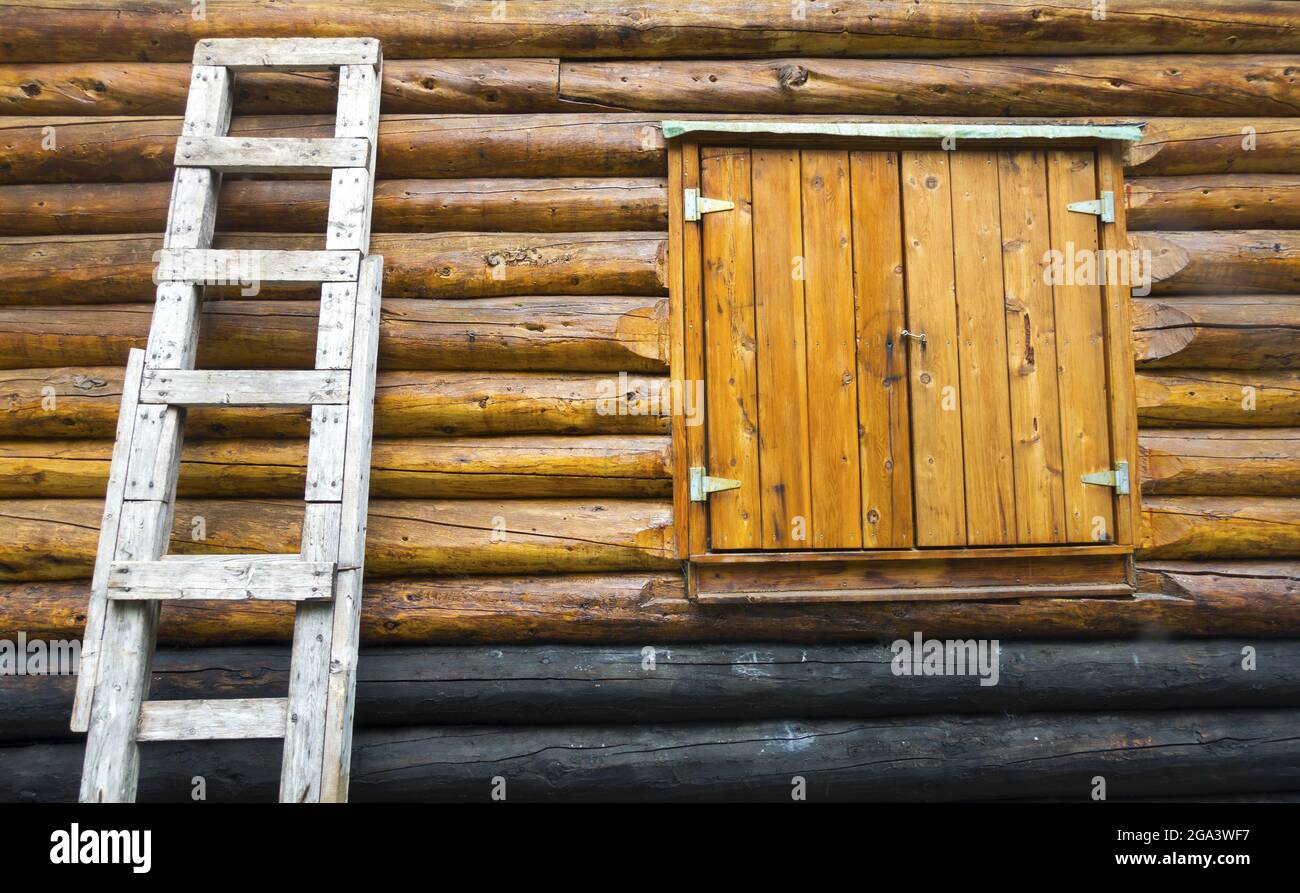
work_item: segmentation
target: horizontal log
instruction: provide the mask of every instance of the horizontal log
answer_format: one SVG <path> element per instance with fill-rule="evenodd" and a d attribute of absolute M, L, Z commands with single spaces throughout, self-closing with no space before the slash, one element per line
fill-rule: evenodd
<path fill-rule="evenodd" d="M 0 5 L 0 62 L 111 60 L 189 61 L 196 40 L 214 37 L 297 37 L 363 33 L 380 39 L 387 59 L 490 56 L 661 57 L 686 53 L 731 56 L 795 52 L 817 55 L 1131 53 L 1154 52 L 1294 52 L 1300 15 L 1257 0 L 1206 0 L 1175 14 L 1151 0 L 1111 0 L 1100 18 L 1089 0 L 1065 0 L 1048 10 L 1027 0 L 958 0 L 922 5 L 892 2 L 866 8 L 809 6 L 803 15 L 793 15 L 785 0 L 756 0 L 739 5 L 729 0 L 704 0 L 688 5 L 662 0 L 625 7 L 594 6 L 579 0 L 513 0 L 504 16 L 488 4 L 473 7 L 454 0 L 388 0 L 381 15 L 368 6 L 341 7 L 329 0 L 300 0 L 289 7 L 269 7 L 254 0 L 209 0 L 203 17 L 195 20 L 188 7 L 163 7 L 150 0 L 94 0 L 33 17 L 30 5 L 8 0 Z"/>
<path fill-rule="evenodd" d="M 369 251 L 384 256 L 384 298 L 419 297 L 463 298 L 523 295 L 658 295 L 666 292 L 663 268 L 666 240 L 662 234 L 609 232 L 576 234 L 373 234 Z M 0 237 L 0 304 L 58 304 L 76 295 L 78 302 L 153 301 L 153 278 L 161 237 L 149 235 L 118 236 Z M 215 242 L 218 249 L 237 249 L 253 244 L 264 250 L 307 250 L 319 246 L 319 236 L 259 233 L 221 235 Z M 319 286 L 287 285 L 264 286 L 255 282 L 251 288 L 234 285 L 211 290 L 215 296 L 319 296 Z"/>
<path fill-rule="evenodd" d="M 666 298 L 593 296 L 574 298 L 538 296 L 519 299 L 495 298 L 460 300 L 384 298 L 381 313 L 379 368 L 387 370 L 517 370 L 667 372 Z M 0 306 L 0 368 L 70 365 L 125 365 L 128 349 L 144 346 L 152 316 L 151 303 L 26 307 Z M 319 302 L 222 300 L 204 303 L 198 360 L 198 368 L 311 368 L 314 364 Z"/>
<path fill-rule="evenodd" d="M 379 437 L 551 434 L 663 434 L 668 430 L 671 391 L 663 377 L 632 376 L 625 382 L 612 375 L 525 373 L 423 372 L 390 371 L 378 375 L 375 406 L 375 434 Z M 0 398 L 6 411 L 0 414 L 0 437 L 38 437 L 113 438 L 121 395 L 123 368 L 98 366 L 49 369 L 0 370 Z M 187 413 L 186 436 L 198 438 L 255 437 L 307 437 L 309 415 L 297 408 L 222 408 L 196 408 Z"/>
<path fill-rule="evenodd" d="M 1131 248 L 1144 257 L 1143 268 L 1150 274 L 1152 294 L 1160 295 L 1240 293 L 1300 293 L 1300 232 L 1283 230 L 1244 230 L 1203 232 L 1135 232 L 1129 234 Z"/>
<path fill-rule="evenodd" d="M 664 497 L 671 494 L 669 443 L 667 436 L 637 435 L 632 436 L 381 439 L 374 441 L 371 457 L 370 491 L 374 498 Z M 184 497 L 301 497 L 305 489 L 307 444 L 300 440 L 193 441 L 184 445 L 178 490 Z M 0 498 L 103 498 L 113 443 L 109 440 L 0 441 Z"/>
<path fill-rule="evenodd" d="M 1145 559 L 1300 558 L 1300 499 L 1274 496 L 1239 497 L 1197 496 L 1150 496 L 1143 499 L 1143 514 L 1138 555 Z"/>
<path fill-rule="evenodd" d="M 360 729 L 353 742 L 350 790 L 352 802 L 491 802 L 502 777 L 510 801 L 742 801 L 789 802 L 794 778 L 805 779 L 808 800 L 896 802 L 1057 798 L 1090 804 L 1095 776 L 1104 774 L 1110 799 L 1174 795 L 1270 792 L 1300 785 L 1300 741 L 1294 734 L 1300 711 L 1295 709 L 1209 710 L 793 720 L 729 723 L 532 726 L 425 726 L 406 729 Z M 194 776 L 203 776 L 210 802 L 274 800 L 279 774 L 280 742 L 237 742 L 220 749 L 182 742 L 144 747 L 143 758 L 152 771 L 141 773 L 139 799 L 190 802 Z M 84 750 L 78 741 L 0 747 L 0 800 L 75 800 Z"/>
<path fill-rule="evenodd" d="M 1088 643 L 1001 641 L 997 647 L 997 685 L 980 685 L 978 675 L 899 676 L 891 669 L 896 653 L 887 645 L 823 646 L 744 644 L 658 644 L 651 646 L 481 646 L 365 649 L 358 663 L 356 722 L 358 728 L 417 725 L 719 722 L 967 713 L 1290 707 L 1300 705 L 1300 643 L 1293 641 L 1186 640 Z M 288 683 L 289 654 L 282 646 L 160 650 L 153 660 L 150 698 L 157 701 L 277 697 Z M 0 741 L 68 738 L 75 676 L 9 676 L 0 692 Z M 1241 669 L 1245 645 L 1255 650 L 1255 670 Z"/>
<path fill-rule="evenodd" d="M 667 230 L 667 196 L 662 178 L 561 178 L 539 179 L 498 178 L 465 180 L 378 180 L 375 186 L 372 225 L 379 232 L 577 232 Z M 145 233 L 164 231 L 172 186 L 168 182 L 15 185 L 0 187 L 0 235 L 47 235 Z M 325 229 L 329 198 L 329 183 L 317 180 L 225 180 L 220 194 L 217 227 L 224 231 L 316 232 Z"/>
<path fill-rule="evenodd" d="M 656 500 L 610 499 L 584 502 L 552 499 L 518 500 L 373 500 L 370 507 L 366 548 L 366 572 L 374 577 L 443 573 L 547 573 L 645 570 L 673 568 L 671 504 Z M 46 500 L 27 499 L 0 501 L 0 581 L 76 579 L 89 574 L 93 565 L 103 501 L 75 499 Z M 299 550 L 303 509 L 300 500 L 181 500 L 176 504 L 171 554 L 287 554 Z"/>
<path fill-rule="evenodd" d="M 1128 226 L 1133 230 L 1300 229 L 1300 177 L 1293 175 L 1265 174 L 1210 174 L 1198 176 L 1130 178 L 1126 184 Z"/>
<path fill-rule="evenodd" d="M 560 65 L 559 92 L 565 100 L 624 110 L 771 113 L 1050 116 L 1081 115 L 1295 115 L 1300 108 L 1294 96 L 1293 73 L 1300 56 L 1203 55 L 1181 56 L 1148 55 L 1117 58 L 1093 57 L 942 59 L 860 59 L 786 58 L 754 60 L 652 60 L 566 61 Z"/>
<path fill-rule="evenodd" d="M 362 607 L 362 640 L 372 644 L 496 644 L 542 642 L 645 644 L 649 642 L 749 641 L 819 643 L 866 641 L 912 636 L 917 629 L 936 637 L 1105 638 L 1195 636 L 1300 637 L 1300 568 L 1295 561 L 1151 562 L 1138 565 L 1140 595 L 1133 598 L 1041 598 L 987 602 L 916 602 L 765 606 L 763 611 L 705 609 L 686 597 L 681 573 L 608 575 L 597 574 L 453 578 L 368 579 Z M 159 638 L 165 644 L 187 646 L 289 642 L 294 619 L 290 608 L 263 603 L 239 603 L 217 613 L 195 605 L 163 605 Z M 80 636 L 84 625 L 89 580 L 24 583 L 0 586 L 0 630 L 24 630 L 30 638 L 62 639 Z"/>
<path fill-rule="evenodd" d="M 1202 427 L 1206 426 L 1247 428 L 1300 426 L 1300 373 L 1272 371 L 1262 372 L 1244 372 L 1220 370 L 1184 370 L 1164 372 L 1153 370 L 1139 372 L 1136 377 L 1138 419 L 1140 427 Z"/>
<path fill-rule="evenodd" d="M 1141 432 L 1140 451 L 1143 493 L 1147 495 L 1267 496 L 1300 496 L 1300 429 L 1201 429 L 1169 430 L 1149 429 Z"/>
<path fill-rule="evenodd" d="M 1270 119 L 1212 118 L 1153 118 L 1147 121 L 1143 140 L 1124 149 L 1124 163 L 1130 176 L 1181 176 L 1211 174 L 1273 174 L 1300 173 L 1300 123 L 1292 117 Z"/>
<path fill-rule="evenodd" d="M 1300 295 L 1221 295 L 1156 299 L 1134 299 L 1132 312 L 1136 359 L 1139 365 L 1150 368 L 1210 368 L 1250 370 L 1291 369 L 1300 364 Z"/>

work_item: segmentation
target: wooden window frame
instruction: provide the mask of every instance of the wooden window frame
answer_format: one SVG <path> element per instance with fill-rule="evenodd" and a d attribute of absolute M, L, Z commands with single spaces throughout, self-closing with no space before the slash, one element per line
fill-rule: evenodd
<path fill-rule="evenodd" d="M 707 467 L 706 424 L 691 425 L 681 410 L 672 416 L 674 526 L 678 558 L 685 563 L 689 595 L 702 602 L 720 603 L 999 599 L 1003 598 L 1131 595 L 1134 581 L 1133 558 L 1140 512 L 1135 372 L 1131 330 L 1131 297 L 1128 285 L 1108 281 L 1102 286 L 1112 456 L 1128 458 L 1132 480 L 1128 496 L 1116 496 L 1115 541 L 1094 545 L 1050 545 L 815 551 L 711 552 L 708 541 L 707 504 L 689 500 L 690 467 Z M 821 132 L 814 123 L 793 133 L 751 124 L 720 130 L 682 128 L 680 122 L 665 122 L 668 162 L 669 222 L 668 271 L 670 302 L 670 356 L 672 393 L 687 394 L 689 384 L 705 380 L 704 312 L 701 285 L 701 223 L 684 220 L 684 189 L 698 189 L 700 145 L 783 146 L 793 148 L 832 146 L 857 149 L 934 148 L 935 135 L 911 136 L 868 129 L 862 133 Z M 986 133 L 974 133 L 980 148 L 1086 148 L 1096 152 L 1098 189 L 1115 195 L 1115 220 L 1099 225 L 1099 248 L 1111 251 L 1128 250 L 1120 139 L 1133 140 L 1133 135 L 1114 137 L 1056 127 L 1016 127 L 1009 139 L 990 124 Z M 959 139 L 972 139 L 971 131 L 959 127 Z M 1085 566 L 1087 583 L 1077 581 Z"/>

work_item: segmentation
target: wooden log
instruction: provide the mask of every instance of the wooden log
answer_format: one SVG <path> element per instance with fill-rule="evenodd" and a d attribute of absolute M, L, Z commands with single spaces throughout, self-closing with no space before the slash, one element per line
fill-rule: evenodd
<path fill-rule="evenodd" d="M 1291 80 L 1299 56 L 1148 56 L 1119 57 L 941 59 L 845 59 L 785 58 L 754 60 L 652 60 L 566 61 L 560 65 L 559 92 L 563 99 L 615 109 L 669 111 L 770 113 L 1050 116 L 1079 115 L 1292 115 L 1296 111 Z"/>
<path fill-rule="evenodd" d="M 715 723 L 537 726 L 442 726 L 358 730 L 353 747 L 349 798 L 355 802 L 491 802 L 503 778 L 510 801 L 657 801 L 746 800 L 789 803 L 794 780 L 803 778 L 810 801 L 906 802 L 1049 797 L 1091 803 L 1093 777 L 1105 775 L 1109 798 L 1272 791 L 1300 784 L 1300 741 L 1293 735 L 1300 709 L 1228 709 L 803 720 Z M 211 745 L 182 742 L 145 748 L 150 773 L 141 773 L 139 798 L 189 802 L 195 775 L 204 777 L 209 801 L 264 801 L 276 794 L 278 742 L 232 742 L 215 757 Z M 78 742 L 62 742 L 0 747 L 0 800 L 65 801 L 76 794 L 82 747 Z"/>
<path fill-rule="evenodd" d="M 667 201 L 663 180 L 655 178 L 583 178 L 517 179 L 502 178 L 465 180 L 379 180 L 375 185 L 373 226 L 380 232 L 576 232 L 664 230 L 667 225 Z M 170 183 L 140 183 L 51 184 L 0 186 L 0 235 L 50 235 L 162 232 L 170 199 Z M 325 229 L 330 184 L 316 180 L 227 180 L 222 185 L 217 225 L 221 231 L 312 232 Z"/>
<path fill-rule="evenodd" d="M 0 3 L 0 62 L 110 60 L 189 61 L 196 40 L 211 37 L 297 37 L 363 33 L 382 40 L 386 59 L 493 56 L 658 57 L 688 53 L 717 56 L 769 55 L 775 51 L 819 55 L 1131 53 L 1156 52 L 1293 52 L 1300 23 L 1296 13 L 1253 0 L 1206 0 L 1173 16 L 1164 5 L 1146 0 L 1110 0 L 1101 18 L 1088 0 L 1068 0 L 1047 10 L 1029 0 L 874 4 L 868 8 L 810 6 L 803 15 L 793 15 L 784 0 L 759 0 L 739 6 L 729 0 L 706 0 L 686 6 L 663 0 L 628 7 L 592 6 L 579 0 L 514 0 L 503 17 L 491 5 L 471 6 L 452 0 L 389 0 L 380 16 L 369 6 L 341 7 L 326 0 L 301 0 L 286 8 L 271 8 L 253 0 L 210 0 L 201 19 L 192 18 L 189 7 L 164 7 L 149 0 L 96 0 L 35 17 L 17 0 Z"/>
<path fill-rule="evenodd" d="M 1211 174 L 1277 174 L 1300 173 L 1300 124 L 1292 117 L 1270 119 L 1212 118 L 1153 118 L 1148 120 L 1142 142 L 1124 148 L 1124 160 L 1127 172 L 1135 176 L 1181 176 Z"/>
<path fill-rule="evenodd" d="M 1300 429 L 1212 429 L 1160 430 L 1143 431 L 1140 438 L 1140 454 L 1143 493 L 1147 495 L 1212 496 L 1300 496 Z"/>
<path fill-rule="evenodd" d="M 383 439 L 374 442 L 371 463 L 371 493 L 375 498 L 664 497 L 671 495 L 669 444 L 666 436 L 636 435 L 630 436 Z M 302 497 L 306 478 L 306 444 L 301 441 L 269 440 L 190 441 L 184 448 L 177 492 L 186 497 Z M 104 440 L 0 441 L 0 498 L 103 498 L 112 442 Z"/>
<path fill-rule="evenodd" d="M 647 570 L 673 568 L 671 506 L 664 501 L 623 499 L 591 500 L 526 499 L 522 500 L 377 500 L 371 504 L 366 555 L 367 573 L 373 577 L 434 573 L 545 573 Z M 90 573 L 94 561 L 100 500 L 22 500 L 0 501 L 0 581 L 77 579 Z M 176 506 L 171 554 L 292 553 L 300 546 L 302 502 L 287 500 L 181 500 Z"/>
<path fill-rule="evenodd" d="M 1151 496 L 1143 501 L 1143 517 L 1138 554 L 1145 559 L 1300 558 L 1300 499 L 1283 497 Z"/>
<path fill-rule="evenodd" d="M 1133 230 L 1300 229 L 1300 177 L 1293 175 L 1263 174 L 1210 174 L 1198 176 L 1166 177 L 1142 177 L 1128 180 L 1125 187 L 1128 212 L 1128 225 Z"/>
<path fill-rule="evenodd" d="M 1150 368 L 1210 368 L 1252 370 L 1291 369 L 1300 364 L 1300 295 L 1223 295 L 1157 299 L 1135 299 L 1132 303 L 1135 357 L 1139 366 Z"/>
<path fill-rule="evenodd" d="M 476 646 L 369 648 L 358 661 L 357 727 L 476 724 L 551 725 L 566 723 L 630 724 L 878 717 L 903 715 L 1124 710 L 1293 707 L 1300 703 L 1300 644 L 1293 640 L 1069 643 L 1065 642 L 1000 641 L 997 685 L 980 686 L 978 676 L 897 676 L 891 667 L 896 654 L 888 645 L 820 646 L 745 644 L 658 644 L 651 646 Z M 158 701 L 277 697 L 288 680 L 288 652 L 280 646 L 160 650 L 153 662 L 150 698 Z M 0 690 L 0 741 L 70 738 L 67 722 L 76 681 L 74 676 L 11 676 Z M 1255 670 L 1243 671 L 1243 649 L 1255 650 Z"/>
<path fill-rule="evenodd" d="M 377 387 L 375 429 L 376 437 L 554 434 L 660 434 L 668 431 L 671 393 L 664 377 L 631 375 L 625 382 L 618 376 L 585 374 L 437 372 L 380 372 Z M 118 367 L 0 370 L 0 398 L 6 411 L 0 414 L 0 437 L 50 437 L 113 438 L 124 370 Z M 310 415 L 299 408 L 231 408 L 197 408 L 187 412 L 186 437 L 203 438 L 248 437 L 306 437 Z"/>
<path fill-rule="evenodd" d="M 1200 427 L 1209 426 L 1247 428 L 1300 426 L 1300 374 L 1289 372 L 1248 372 L 1213 370 L 1181 370 L 1169 372 L 1149 371 L 1139 372 L 1136 377 L 1139 425 L 1143 427 Z"/>
<path fill-rule="evenodd" d="M 1129 235 L 1131 248 L 1145 258 L 1143 266 L 1150 274 L 1152 294 L 1160 295 L 1240 293 L 1300 293 L 1300 231 L 1249 230 L 1244 231 L 1185 232 L 1136 232 Z"/>
<path fill-rule="evenodd" d="M 419 297 L 463 298 L 521 295 L 658 295 L 666 292 L 662 268 L 667 240 L 660 234 L 607 232 L 576 234 L 374 234 L 369 251 L 384 256 L 384 298 Z M 96 302 L 153 301 L 153 276 L 162 239 L 153 235 L 123 236 L 7 237 L 0 240 L 0 304 L 45 304 L 65 302 L 70 295 Z M 215 240 L 216 248 L 233 250 L 253 243 L 266 250 L 301 250 L 319 246 L 319 236 L 263 234 L 227 234 Z M 319 287 L 253 283 L 209 288 L 213 296 L 319 297 Z"/>
<path fill-rule="evenodd" d="M 471 301 L 387 298 L 383 305 L 380 338 L 380 369 L 518 370 L 667 372 L 664 298 L 598 296 L 575 298 L 544 297 L 492 298 Z M 145 346 L 153 309 L 149 303 L 0 308 L 0 366 L 123 365 L 129 348 Z M 199 368 L 310 368 L 314 364 L 319 302 L 229 300 L 204 303 L 198 359 Z"/>

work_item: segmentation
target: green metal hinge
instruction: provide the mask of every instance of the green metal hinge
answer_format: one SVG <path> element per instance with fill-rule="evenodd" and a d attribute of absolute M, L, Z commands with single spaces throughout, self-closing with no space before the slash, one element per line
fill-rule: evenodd
<path fill-rule="evenodd" d="M 1125 461 L 1117 462 L 1113 471 L 1096 472 L 1082 475 L 1081 480 L 1085 483 L 1096 485 L 1113 487 L 1119 495 L 1128 495 L 1130 491 L 1130 483 L 1129 464 Z"/>
<path fill-rule="evenodd" d="M 702 197 L 697 188 L 684 188 L 684 220 L 689 221 L 699 221 L 703 214 L 735 209 L 734 203 L 729 201 Z"/>
<path fill-rule="evenodd" d="M 1115 200 L 1113 191 L 1102 191 L 1099 199 L 1090 201 L 1071 203 L 1067 205 L 1069 211 L 1092 214 L 1100 217 L 1103 223 L 1115 223 Z"/>
<path fill-rule="evenodd" d="M 709 493 L 736 489 L 741 486 L 741 481 L 737 480 L 708 476 L 704 467 L 691 467 L 689 471 L 690 501 L 695 502 L 705 502 Z"/>

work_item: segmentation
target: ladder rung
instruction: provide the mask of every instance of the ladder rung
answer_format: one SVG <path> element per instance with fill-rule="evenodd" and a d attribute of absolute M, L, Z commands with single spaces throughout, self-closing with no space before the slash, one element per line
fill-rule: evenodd
<path fill-rule="evenodd" d="M 288 698 L 259 698 L 255 699 L 182 700 L 146 701 L 142 703 L 136 741 L 166 741 L 281 738 L 285 734 L 288 712 Z"/>
<path fill-rule="evenodd" d="M 378 39 L 359 38 L 214 38 L 197 41 L 193 60 L 194 65 L 225 66 L 235 71 L 246 70 L 274 70 L 307 71 L 333 68 L 343 65 L 376 65 L 380 60 L 380 47 Z"/>
<path fill-rule="evenodd" d="M 158 281 L 174 281 L 242 287 L 249 287 L 271 282 L 351 282 L 357 279 L 360 257 L 360 251 L 197 249 L 163 249 L 159 252 Z"/>
<path fill-rule="evenodd" d="M 368 138 L 322 138 L 318 139 L 222 137 L 179 137 L 175 157 L 176 167 L 205 168 L 233 173 L 326 173 L 339 168 L 366 168 L 368 163 L 370 146 Z"/>
<path fill-rule="evenodd" d="M 139 399 L 139 403 L 199 406 L 335 405 L 348 403 L 350 375 L 349 371 L 321 370 L 159 370 L 144 372 Z"/>
<path fill-rule="evenodd" d="M 325 562 L 307 562 L 297 554 L 248 556 L 226 555 L 172 556 L 156 561 L 113 561 L 109 567 L 108 597 L 121 600 L 181 599 L 186 600 L 259 600 L 298 601 L 328 599 L 333 596 L 335 564 Z"/>

